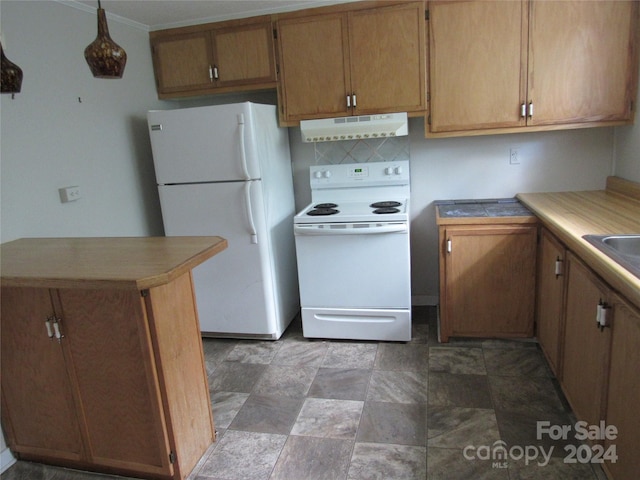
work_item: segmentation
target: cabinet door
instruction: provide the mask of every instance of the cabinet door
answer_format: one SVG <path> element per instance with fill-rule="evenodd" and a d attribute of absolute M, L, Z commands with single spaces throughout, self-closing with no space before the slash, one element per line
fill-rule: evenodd
<path fill-rule="evenodd" d="M 173 475 L 173 468 L 169 461 L 169 446 L 150 337 L 142 298 L 138 291 L 61 289 L 54 300 L 58 302 L 64 336 L 63 344 L 73 365 L 73 374 L 77 382 L 92 464 L 156 475 Z"/>
<path fill-rule="evenodd" d="M 640 469 L 640 417 L 637 413 L 637 409 L 640 402 L 640 383 L 638 379 L 638 365 L 640 365 L 640 312 L 618 297 L 614 302 L 614 315 L 612 327 L 611 360 L 609 374 L 609 381 L 606 424 L 615 426 L 618 430 L 617 438 L 605 441 L 605 450 L 614 444 L 618 456 L 617 463 L 606 462 L 606 467 L 615 479 L 636 478 Z"/>
<path fill-rule="evenodd" d="M 473 226 L 446 228 L 446 241 L 450 242 L 451 248 L 445 259 L 446 304 L 445 319 L 441 327 L 443 337 L 460 335 L 465 336 L 532 336 L 535 292 L 536 246 L 537 231 L 535 226 Z"/>
<path fill-rule="evenodd" d="M 429 36 L 430 100 L 429 110 L 431 123 L 428 127 L 431 132 L 446 132 L 523 126 L 524 118 L 520 116 L 520 106 L 526 97 L 526 42 L 527 18 L 526 3 L 520 1 L 490 2 L 461 1 L 457 2 L 445 1 L 441 2 L 430 2 Z"/>
<path fill-rule="evenodd" d="M 210 75 L 210 67 L 212 67 L 212 49 L 210 32 L 198 32 L 196 33 L 154 37 L 151 42 L 158 93 L 163 94 L 208 88 L 212 88 L 212 79 Z"/>
<path fill-rule="evenodd" d="M 407 111 L 425 111 L 425 47 L 425 31 L 424 2 L 415 2 L 406 5 L 351 12 L 349 16 L 349 43 L 351 66 L 351 92 L 356 98 L 353 114 Z"/>
<path fill-rule="evenodd" d="M 293 19 L 279 20 L 278 27 L 281 84 L 280 89 L 280 102 L 284 107 L 284 121 L 296 122 L 303 119 L 328 117 L 346 115 L 350 113 L 346 100 L 350 83 L 349 62 L 349 51 L 347 45 L 347 14 L 333 14 Z"/>
<path fill-rule="evenodd" d="M 541 233 L 538 261 L 538 278 L 537 285 L 538 289 L 536 311 L 536 332 L 539 343 L 554 373 L 559 377 L 559 364 L 561 356 L 560 352 L 563 314 L 563 308 L 565 277 L 564 273 L 565 255 L 565 250 L 562 244 L 544 228 Z"/>
<path fill-rule="evenodd" d="M 276 78 L 273 37 L 271 22 L 238 27 L 218 29 L 212 31 L 214 58 L 214 66 L 217 70 L 216 87 L 275 82 Z"/>
<path fill-rule="evenodd" d="M 638 1 L 602 1 L 594 2 L 572 1 L 532 1 L 530 8 L 530 25 L 528 83 L 528 101 L 533 103 L 533 115 L 528 121 L 528 125 L 545 125 L 559 123 L 628 120 L 632 118 L 631 102 L 635 93 L 634 79 L 637 73 L 633 46 L 638 27 L 637 22 Z"/>
<path fill-rule="evenodd" d="M 599 329 L 596 322 L 599 303 L 608 301 L 609 292 L 606 286 L 600 282 L 590 270 L 572 254 L 567 253 L 567 283 L 565 328 L 562 369 L 562 386 L 566 396 L 577 418 L 586 421 L 591 425 L 596 425 L 604 418 L 602 410 L 608 372 L 608 355 L 611 337 L 611 328 Z"/>
<path fill-rule="evenodd" d="M 1 306 L 1 357 L 2 413 L 3 428 L 10 448 L 15 453 L 35 456 L 39 458 L 56 458 L 77 461 L 83 458 L 82 440 L 72 388 L 61 345 L 56 339 L 48 336 L 45 320 L 55 314 L 48 289 L 3 287 Z"/>

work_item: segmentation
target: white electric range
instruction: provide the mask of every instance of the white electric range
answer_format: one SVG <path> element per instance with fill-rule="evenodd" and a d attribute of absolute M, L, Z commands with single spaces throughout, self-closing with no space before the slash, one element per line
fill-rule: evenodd
<path fill-rule="evenodd" d="M 303 335 L 310 338 L 328 338 L 370 340 L 407 341 L 411 340 L 411 305 L 409 219 L 410 178 L 408 161 L 366 163 L 314 166 L 310 167 L 310 179 L 312 202 L 294 217 L 294 228 L 302 311 Z"/>

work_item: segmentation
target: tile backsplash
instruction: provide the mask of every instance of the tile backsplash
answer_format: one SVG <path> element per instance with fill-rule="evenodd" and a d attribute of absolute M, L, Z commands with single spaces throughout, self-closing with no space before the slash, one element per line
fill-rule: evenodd
<path fill-rule="evenodd" d="M 399 137 L 392 137 L 346 141 L 324 142 L 315 143 L 315 156 L 316 164 L 320 165 L 350 163 L 360 163 L 390 161 L 409 160 L 410 154 L 410 144 L 408 135 Z"/>

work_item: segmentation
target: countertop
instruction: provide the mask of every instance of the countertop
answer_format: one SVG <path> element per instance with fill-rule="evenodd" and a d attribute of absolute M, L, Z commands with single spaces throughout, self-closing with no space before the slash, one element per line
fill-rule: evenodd
<path fill-rule="evenodd" d="M 547 228 L 615 290 L 624 296 L 640 309 L 640 279 L 586 241 L 581 236 L 589 234 L 640 234 L 640 184 L 615 177 L 608 177 L 606 190 L 551 193 L 530 193 L 518 194 L 517 198 L 534 213 Z"/>
<path fill-rule="evenodd" d="M 515 198 L 502 198 L 500 199 L 491 199 L 443 200 L 439 200 L 435 202 L 436 206 L 437 224 L 440 225 L 481 224 L 485 223 L 489 224 L 518 223 L 533 223 L 537 222 L 536 216 Z"/>
<path fill-rule="evenodd" d="M 0 245 L 0 281 L 2 286 L 40 287 L 47 288 L 85 288 L 130 289 L 143 290 L 168 283 L 213 256 L 227 248 L 227 240 L 216 236 L 202 237 L 133 237 L 119 238 L 115 237 L 93 238 L 24 238 Z"/>

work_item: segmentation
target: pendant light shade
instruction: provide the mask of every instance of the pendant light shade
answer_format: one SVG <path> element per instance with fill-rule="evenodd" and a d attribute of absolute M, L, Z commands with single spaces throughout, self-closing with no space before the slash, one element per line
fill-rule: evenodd
<path fill-rule="evenodd" d="M 105 10 L 101 8 L 100 1 L 98 0 L 97 19 L 98 17 L 98 33 L 96 39 L 89 45 L 85 48 L 84 55 L 87 62 L 94 77 L 99 78 L 122 78 L 127 58 L 126 52 L 110 38 L 107 22 Z"/>
<path fill-rule="evenodd" d="M 1 72 L 0 77 L 0 93 L 10 93 L 12 94 L 21 92 L 21 87 L 23 76 L 22 69 L 6 58 L 3 48 L 0 42 Z"/>

